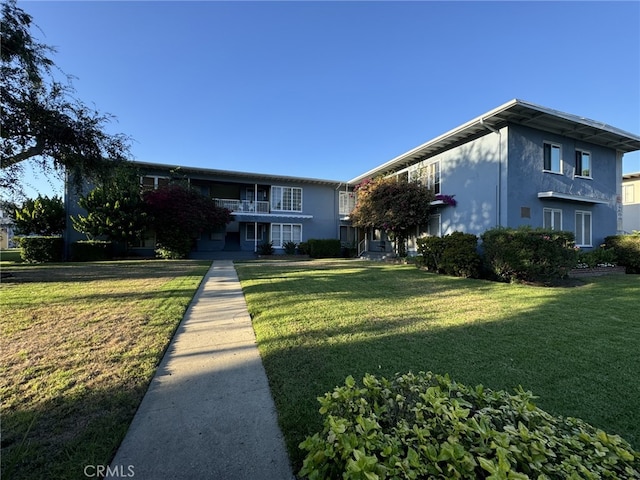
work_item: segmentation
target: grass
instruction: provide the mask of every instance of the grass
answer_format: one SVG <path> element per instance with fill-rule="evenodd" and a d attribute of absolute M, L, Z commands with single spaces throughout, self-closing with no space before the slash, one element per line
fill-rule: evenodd
<path fill-rule="evenodd" d="M 425 371 L 451 375 L 453 379 L 471 386 L 481 384 L 493 389 L 511 390 L 520 385 L 538 395 L 537 405 L 553 414 L 579 417 L 608 432 L 621 435 L 637 449 L 640 445 L 640 383 L 636 380 L 640 367 L 640 319 L 638 313 L 640 294 L 640 276 L 622 275 L 593 278 L 574 288 L 552 288 L 498 283 L 434 275 L 409 266 L 334 261 L 263 265 L 249 263 L 237 265 L 286 442 L 295 469 L 300 468 L 303 456 L 297 445 L 307 436 L 322 428 L 317 397 L 343 383 L 348 374 L 360 379 L 366 373 L 390 377 L 396 372 Z"/>
<path fill-rule="evenodd" d="M 175 329 L 208 267 L 208 262 L 180 261 L 139 261 L 38 265 L 16 264 L 6 259 L 3 252 L 1 265 L 3 277 L 0 289 L 0 329 L 0 391 L 2 402 L 2 479 L 55 478 L 60 479 L 84 478 L 83 468 L 88 465 L 107 465 L 122 439 Z"/>

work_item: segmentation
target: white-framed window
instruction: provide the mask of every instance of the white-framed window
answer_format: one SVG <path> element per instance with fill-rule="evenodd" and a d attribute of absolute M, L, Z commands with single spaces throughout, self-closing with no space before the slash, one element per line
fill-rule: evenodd
<path fill-rule="evenodd" d="M 339 215 L 349 215 L 355 207 L 356 201 L 356 192 L 350 192 L 340 191 L 339 194 Z"/>
<path fill-rule="evenodd" d="M 274 247 L 281 248 L 288 242 L 292 242 L 299 244 L 302 240 L 302 224 L 281 224 L 273 223 L 271 226 L 271 241 Z"/>
<path fill-rule="evenodd" d="M 146 175 L 141 177 L 140 182 L 143 190 L 153 190 L 157 189 L 162 186 L 168 185 L 170 180 L 169 177 L 159 176 Z"/>
<path fill-rule="evenodd" d="M 427 227 L 427 235 L 432 236 L 441 237 L 442 235 L 441 218 L 441 214 L 430 215 Z"/>
<path fill-rule="evenodd" d="M 426 165 L 416 168 L 408 172 L 408 180 L 417 182 L 433 190 L 435 194 L 441 193 L 441 161 L 439 160 Z"/>
<path fill-rule="evenodd" d="M 589 151 L 576 150 L 575 171 L 575 176 L 591 178 L 591 155 Z"/>
<path fill-rule="evenodd" d="M 632 184 L 628 185 L 623 185 L 622 189 L 623 191 L 623 204 L 630 204 L 634 203 L 634 186 L 635 185 Z"/>
<path fill-rule="evenodd" d="M 576 211 L 575 216 L 575 240 L 576 246 L 581 246 L 588 247 L 592 246 L 592 217 L 591 212 L 585 211 Z"/>
<path fill-rule="evenodd" d="M 302 212 L 302 188 L 294 187 L 272 186 L 271 189 L 271 211 L 289 211 Z"/>
<path fill-rule="evenodd" d="M 256 241 L 261 242 L 265 240 L 265 235 L 266 231 L 265 224 L 257 224 L 257 240 L 256 237 L 256 229 L 254 223 L 246 223 L 246 230 L 245 239 L 248 241 Z"/>
<path fill-rule="evenodd" d="M 562 149 L 560 145 L 552 143 L 545 142 L 543 145 L 543 154 L 544 158 L 543 163 L 543 170 L 549 172 L 558 173 L 562 173 Z"/>
<path fill-rule="evenodd" d="M 562 231 L 562 209 L 545 208 L 543 210 L 543 228 L 556 231 Z"/>
<path fill-rule="evenodd" d="M 430 164 L 426 166 L 426 186 L 433 190 L 434 194 L 438 194 L 441 193 L 441 161 L 437 161 Z"/>

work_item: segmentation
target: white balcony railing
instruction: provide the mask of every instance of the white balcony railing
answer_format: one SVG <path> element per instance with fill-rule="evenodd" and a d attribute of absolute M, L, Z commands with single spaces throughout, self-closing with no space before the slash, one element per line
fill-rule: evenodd
<path fill-rule="evenodd" d="M 262 214 L 269 213 L 269 202 L 265 201 L 255 201 L 231 199 L 214 199 L 218 207 L 226 208 L 233 213 L 257 213 Z"/>

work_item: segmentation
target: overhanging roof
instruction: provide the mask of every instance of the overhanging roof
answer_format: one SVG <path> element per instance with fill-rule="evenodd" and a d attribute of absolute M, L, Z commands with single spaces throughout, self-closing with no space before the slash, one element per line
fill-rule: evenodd
<path fill-rule="evenodd" d="M 252 183 L 257 183 L 262 182 L 266 183 L 281 182 L 287 182 L 328 185 L 337 187 L 345 183 L 335 180 L 331 180 L 270 174 L 266 174 L 212 169 L 164 164 L 134 161 L 133 163 L 140 166 L 159 170 L 174 171 L 178 174 L 199 175 L 205 177 L 211 177 L 213 176 L 241 182 Z"/>
<path fill-rule="evenodd" d="M 640 136 L 616 128 L 600 122 L 547 108 L 520 100 L 515 99 L 484 114 L 377 167 L 349 181 L 348 184 L 356 184 L 365 179 L 394 172 L 419 161 L 460 145 L 491 131 L 497 130 L 508 124 L 516 124 L 562 135 L 578 140 L 608 147 L 625 153 L 640 150 Z"/>
<path fill-rule="evenodd" d="M 538 192 L 537 197 L 543 199 L 547 199 L 566 200 L 584 203 L 595 204 L 605 204 L 609 203 L 608 200 L 600 199 L 597 198 L 579 195 L 568 194 L 560 192 L 550 191 L 544 192 Z"/>

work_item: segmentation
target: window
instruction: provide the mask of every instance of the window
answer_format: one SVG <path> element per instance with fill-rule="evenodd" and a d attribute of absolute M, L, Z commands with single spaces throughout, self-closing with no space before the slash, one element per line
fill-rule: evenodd
<path fill-rule="evenodd" d="M 591 212 L 583 211 L 576 211 L 576 219 L 575 238 L 576 246 L 592 246 L 591 232 L 592 230 L 592 219 Z"/>
<path fill-rule="evenodd" d="M 591 157 L 589 152 L 583 151 L 576 151 L 575 174 L 576 176 L 587 177 L 591 177 Z"/>
<path fill-rule="evenodd" d="M 271 189 L 271 211 L 293 211 L 302 212 L 302 188 L 294 187 L 287 187 L 273 186 Z"/>
<path fill-rule="evenodd" d="M 634 186 L 635 185 L 632 184 L 628 185 L 623 185 L 623 204 L 629 204 L 634 203 Z"/>
<path fill-rule="evenodd" d="M 257 224 L 257 231 L 258 235 L 256 240 L 255 234 L 256 231 L 254 223 L 247 223 L 246 228 L 246 241 L 258 241 L 260 242 L 265 240 L 265 224 Z"/>
<path fill-rule="evenodd" d="M 356 194 L 353 192 L 347 192 L 341 191 L 339 194 L 339 215 L 346 215 L 350 214 L 355 207 L 356 199 Z"/>
<path fill-rule="evenodd" d="M 549 208 L 543 208 L 543 228 L 558 231 L 562 230 L 562 210 Z"/>
<path fill-rule="evenodd" d="M 441 231 L 441 214 L 431 215 L 427 227 L 427 235 L 432 236 L 440 237 L 442 232 Z"/>
<path fill-rule="evenodd" d="M 440 161 L 436 162 L 432 163 L 427 166 L 427 182 L 426 186 L 433 190 L 434 194 L 438 194 L 441 193 Z"/>
<path fill-rule="evenodd" d="M 153 190 L 157 189 L 162 186 L 168 185 L 170 180 L 168 177 L 156 176 L 142 176 L 141 179 L 141 183 L 143 190 Z"/>
<path fill-rule="evenodd" d="M 274 247 L 278 248 L 282 248 L 285 243 L 292 242 L 299 244 L 302 240 L 302 224 L 275 224 L 275 223 L 271 225 L 271 241 Z"/>
<path fill-rule="evenodd" d="M 561 148 L 559 145 L 548 143 L 544 143 L 544 161 L 543 170 L 556 173 L 561 173 Z"/>

